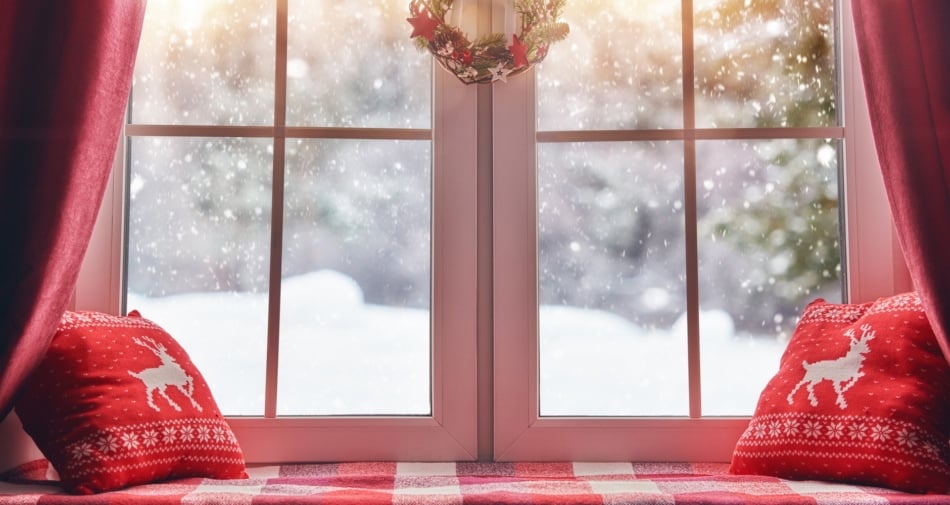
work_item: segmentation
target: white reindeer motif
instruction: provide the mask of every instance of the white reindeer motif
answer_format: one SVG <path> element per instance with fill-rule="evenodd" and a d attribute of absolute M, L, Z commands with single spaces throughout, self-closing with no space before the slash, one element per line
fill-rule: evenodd
<path fill-rule="evenodd" d="M 142 339 L 132 337 L 135 343 L 149 350 L 161 360 L 160 366 L 143 370 L 139 372 L 127 371 L 130 375 L 142 381 L 146 388 L 146 394 L 148 405 L 157 412 L 161 409 L 154 403 L 153 392 L 157 391 L 174 409 L 180 412 L 182 408 L 168 396 L 166 390 L 167 386 L 174 386 L 186 396 L 194 407 L 202 412 L 202 407 L 193 399 L 194 386 L 192 377 L 188 376 L 172 356 L 168 354 L 166 347 L 162 344 L 158 344 L 152 339 L 143 335 Z"/>
<path fill-rule="evenodd" d="M 808 398 L 812 407 L 817 407 L 818 401 L 814 393 L 815 386 L 825 380 L 830 380 L 837 395 L 836 404 L 842 409 L 848 408 L 843 394 L 854 385 L 861 376 L 865 375 L 861 371 L 865 354 L 869 351 L 868 342 L 874 338 L 876 333 L 866 324 L 861 326 L 862 335 L 859 339 L 855 338 L 853 329 L 849 329 L 843 333 L 850 339 L 850 348 L 846 355 L 841 358 L 810 363 L 803 361 L 802 365 L 806 372 L 802 380 L 796 385 L 787 398 L 788 403 L 792 404 L 795 393 L 804 385 L 808 392 Z"/>

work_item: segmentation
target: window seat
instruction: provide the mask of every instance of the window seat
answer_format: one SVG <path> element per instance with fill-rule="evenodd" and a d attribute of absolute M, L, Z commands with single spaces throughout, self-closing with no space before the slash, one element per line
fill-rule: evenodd
<path fill-rule="evenodd" d="M 792 481 L 769 477 L 729 475 L 727 464 L 718 463 L 368 463 L 294 464 L 249 467 L 247 480 L 214 480 L 194 478 L 133 487 L 122 491 L 82 496 L 66 494 L 54 481 L 0 482 L 0 505 L 80 505 L 134 503 L 162 505 L 202 503 L 213 504 L 261 503 L 272 504 L 346 504 L 361 505 L 384 504 L 576 504 L 850 504 L 950 504 L 950 495 L 915 495 L 880 488 L 809 481 Z"/>

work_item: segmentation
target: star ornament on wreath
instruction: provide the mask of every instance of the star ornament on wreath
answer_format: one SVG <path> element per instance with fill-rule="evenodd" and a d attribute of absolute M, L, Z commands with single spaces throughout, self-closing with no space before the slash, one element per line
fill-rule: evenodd
<path fill-rule="evenodd" d="M 494 33 L 481 36 L 472 42 L 459 27 L 446 22 L 446 14 L 452 8 L 453 0 L 411 0 L 409 7 L 411 17 L 407 18 L 413 29 L 410 36 L 419 48 L 429 50 L 443 68 L 452 73 L 465 84 L 494 82 L 498 80 L 507 81 L 507 77 L 519 74 L 544 59 L 551 44 L 566 38 L 569 33 L 569 26 L 558 19 L 567 0 L 514 0 L 514 11 L 520 21 L 520 31 L 511 34 L 511 40 L 506 40 L 506 34 Z"/>

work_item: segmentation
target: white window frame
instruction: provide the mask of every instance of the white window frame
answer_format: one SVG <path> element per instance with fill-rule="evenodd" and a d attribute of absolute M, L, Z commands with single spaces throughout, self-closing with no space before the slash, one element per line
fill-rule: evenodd
<path fill-rule="evenodd" d="M 228 418 L 250 463 L 374 460 L 474 460 L 727 461 L 749 418 L 541 418 L 538 414 L 536 240 L 536 127 L 533 71 L 492 86 L 465 86 L 439 68 L 434 73 L 433 134 L 433 263 L 432 416 L 411 417 L 276 417 L 271 396 L 265 416 Z M 844 198 L 849 301 L 860 302 L 912 289 L 909 277 L 894 233 L 869 124 L 851 22 L 850 0 L 840 0 L 844 137 Z M 107 191 L 80 274 L 73 307 L 119 314 L 121 302 L 127 136 L 123 131 Z M 374 138 L 375 133 L 355 129 L 346 138 Z M 281 139 L 287 129 L 274 125 L 271 136 Z M 266 387 L 270 396 L 276 392 L 275 375 Z M 698 343 L 692 342 L 693 354 L 698 357 Z M 286 10 L 286 0 L 277 1 Z"/>
<path fill-rule="evenodd" d="M 748 424 L 749 417 L 704 417 L 701 410 L 700 355 L 696 278 L 695 194 L 695 151 L 685 171 L 687 246 L 687 268 L 694 279 L 688 321 L 690 416 L 629 418 L 581 417 L 542 417 L 539 413 L 538 269 L 537 231 L 536 142 L 670 140 L 684 140 L 686 151 L 695 150 L 695 140 L 760 138 L 763 129 L 699 129 L 688 123 L 681 130 L 626 131 L 537 132 L 534 72 L 494 89 L 494 262 L 494 458 L 500 460 L 729 461 L 737 440 Z M 827 137 L 844 139 L 845 222 L 847 246 L 844 250 L 848 274 L 847 299 L 852 302 L 863 301 L 910 289 L 889 216 L 871 134 L 854 43 L 849 0 L 841 0 L 837 12 L 842 63 L 841 82 L 845 127 L 768 129 L 763 138 Z M 693 101 L 691 57 L 684 53 L 684 103 Z M 691 44 L 691 34 L 685 34 L 684 45 Z M 683 26 L 691 26 L 691 13 Z"/>
<path fill-rule="evenodd" d="M 477 457 L 476 386 L 476 293 L 477 287 L 476 194 L 477 88 L 464 86 L 445 72 L 433 70 L 433 114 L 432 129 L 350 128 L 300 128 L 285 126 L 286 78 L 287 0 L 277 0 L 275 110 L 274 125 L 264 126 L 125 125 L 107 192 L 79 280 L 74 307 L 118 314 L 122 309 L 122 268 L 128 139 L 134 136 L 191 136 L 272 138 L 274 143 L 274 167 L 283 167 L 284 139 L 291 138 L 398 140 L 432 140 L 432 199 L 431 416 L 365 416 L 291 417 L 276 415 L 277 367 L 279 359 L 279 299 L 271 296 L 268 335 L 264 412 L 260 417 L 241 416 L 227 418 L 249 463 L 366 460 L 472 460 Z M 283 200 L 283 171 L 274 170 L 274 206 L 279 209 Z M 271 262 L 270 291 L 280 290 L 280 264 Z M 274 211 L 271 226 L 274 231 L 282 229 L 282 212 Z M 281 232 L 272 233 L 271 249 L 281 251 Z"/>

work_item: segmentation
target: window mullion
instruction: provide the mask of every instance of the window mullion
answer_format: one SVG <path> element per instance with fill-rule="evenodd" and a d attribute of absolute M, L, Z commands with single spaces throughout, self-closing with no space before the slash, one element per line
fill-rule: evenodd
<path fill-rule="evenodd" d="M 277 403 L 277 385 L 279 352 L 280 311 L 280 292 L 282 267 L 285 154 L 286 93 L 287 43 L 288 23 L 288 9 L 287 0 L 277 0 L 276 24 L 275 59 L 273 154 L 272 199 L 268 303 L 267 345 L 264 414 L 268 418 L 276 417 Z"/>
<path fill-rule="evenodd" d="M 696 176 L 695 93 L 693 31 L 693 0 L 682 0 L 682 8 L 683 102 L 684 153 L 684 199 L 686 278 L 687 332 L 689 387 L 689 414 L 692 419 L 702 417 L 701 398 L 700 339 L 699 314 L 697 203 Z"/>

